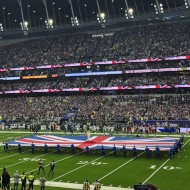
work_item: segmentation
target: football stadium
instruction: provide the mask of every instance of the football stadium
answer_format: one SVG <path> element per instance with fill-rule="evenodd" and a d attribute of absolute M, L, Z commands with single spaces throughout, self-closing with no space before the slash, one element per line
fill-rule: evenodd
<path fill-rule="evenodd" d="M 189 160 L 190 156 L 190 14 L 190 0 L 0 0 L 0 7 L 0 173 L 0 190 L 123 190 L 190 190 L 189 176 L 190 166 Z"/>

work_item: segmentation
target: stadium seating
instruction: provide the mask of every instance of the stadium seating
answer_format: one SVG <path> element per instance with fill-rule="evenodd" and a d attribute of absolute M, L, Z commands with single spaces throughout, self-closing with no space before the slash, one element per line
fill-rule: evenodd
<path fill-rule="evenodd" d="M 0 114 L 2 118 L 8 121 L 26 121 L 28 122 L 37 121 L 42 123 L 47 122 L 56 122 L 58 125 L 61 117 L 75 107 L 79 110 L 74 120 L 81 126 L 87 125 L 89 121 L 105 130 L 109 127 L 117 128 L 119 123 L 142 119 L 145 120 L 190 120 L 190 113 L 188 109 L 190 105 L 190 97 L 186 93 L 188 90 L 181 94 L 173 94 L 167 95 L 172 91 L 166 91 L 162 94 L 151 94 L 153 88 L 160 89 L 178 89 L 179 87 L 188 89 L 190 84 L 190 78 L 189 73 L 190 67 L 189 54 L 190 56 L 189 23 L 179 23 L 178 25 L 170 24 L 132 28 L 118 32 L 115 32 L 113 36 L 109 36 L 102 38 L 94 38 L 89 34 L 84 34 L 67 36 L 49 37 L 15 44 L 5 47 L 0 47 L 0 97 L 0 105 L 1 109 Z M 117 88 L 117 90 L 136 89 L 136 95 L 114 96 L 102 96 L 99 90 L 105 91 L 106 87 L 109 94 L 109 91 Z M 73 96 L 50 95 L 34 94 L 37 92 L 66 92 L 63 89 L 76 92 Z M 96 61 L 105 61 L 107 60 L 116 60 L 108 64 L 95 64 Z M 13 97 L 15 93 L 19 94 L 32 93 L 31 97 L 26 95 Z M 145 90 L 141 96 L 141 87 L 150 89 L 147 95 Z M 129 59 L 147 59 L 144 61 L 140 60 L 136 62 L 128 62 Z M 176 57 L 175 60 L 165 60 L 166 57 Z M 76 91 L 90 92 L 94 93 L 88 93 L 78 94 Z M 185 60 L 180 58 L 176 56 L 185 56 Z M 67 74 L 73 74 L 74 77 L 68 77 Z M 11 70 L 10 68 L 22 68 L 22 69 Z M 78 62 L 78 66 L 70 65 Z M 149 69 L 155 69 L 152 74 Z M 37 68 L 37 66 L 45 66 L 41 68 Z M 102 74 L 95 74 L 100 71 Z M 123 125 L 119 125 L 120 130 Z M 9 94 L 8 97 L 3 95 Z M 113 70 L 116 74 L 112 73 Z"/>

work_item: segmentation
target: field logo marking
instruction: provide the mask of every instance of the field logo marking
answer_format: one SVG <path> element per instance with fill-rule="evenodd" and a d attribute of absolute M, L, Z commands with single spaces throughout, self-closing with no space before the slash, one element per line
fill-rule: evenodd
<path fill-rule="evenodd" d="M 101 180 L 105 178 L 113 173 L 118 170 L 132 161 L 136 159 L 134 158 L 133 158 L 129 160 L 115 169 L 110 172 L 104 176 L 99 179 L 100 180 Z M 139 157 L 146 152 L 143 152 L 136 157 Z"/>
<path fill-rule="evenodd" d="M 0 159 L 1 160 L 11 157 L 15 156 L 20 154 L 29 152 L 29 150 L 19 153 L 13 154 L 8 156 L 2 157 Z"/>
<path fill-rule="evenodd" d="M 184 169 L 180 167 L 168 166 L 164 166 L 163 169 L 167 170 L 180 169 Z M 156 165 L 150 165 L 149 169 L 156 169 Z"/>
<path fill-rule="evenodd" d="M 156 169 L 156 165 L 150 165 L 149 169 Z"/>
<path fill-rule="evenodd" d="M 164 166 L 163 169 L 168 170 L 172 170 L 176 168 L 173 166 Z"/>
<path fill-rule="evenodd" d="M 91 162 L 91 165 L 105 165 L 109 163 L 97 162 Z M 81 165 L 88 164 L 90 162 L 88 161 L 80 161 L 75 164 L 77 164 Z"/>
<path fill-rule="evenodd" d="M 47 159 L 35 158 L 22 158 L 18 160 L 23 161 L 33 161 L 31 162 L 35 161 L 36 162 L 42 160 L 43 161 Z"/>
<path fill-rule="evenodd" d="M 148 177 L 142 184 L 144 184 L 158 172 L 169 160 L 170 162 L 170 158 L 164 162 L 161 166 Z M 190 139 L 182 146 L 183 148 L 188 142 L 189 144 Z"/>
<path fill-rule="evenodd" d="M 79 170 L 79 169 L 84 167 L 102 158 L 103 158 L 108 155 L 112 154 L 112 152 L 108 153 L 107 155 L 99 157 L 96 159 L 89 162 L 88 163 L 78 167 L 68 172 L 53 179 L 52 181 L 54 181 L 58 179 L 71 173 L 77 170 Z"/>

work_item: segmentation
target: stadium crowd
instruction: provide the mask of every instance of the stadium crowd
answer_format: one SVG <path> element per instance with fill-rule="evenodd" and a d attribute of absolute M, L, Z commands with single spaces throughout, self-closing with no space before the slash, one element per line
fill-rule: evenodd
<path fill-rule="evenodd" d="M 51 97 L 53 96 L 37 97 L 28 97 L 6 98 L 0 98 L 0 104 L 1 110 L 0 114 L 5 121 L 6 119 L 9 123 L 16 121 L 24 122 L 29 121 L 34 121 L 43 124 L 49 122 L 55 122 L 59 125 L 60 120 L 64 115 L 68 113 L 73 109 L 77 109 L 78 111 L 76 116 L 72 121 L 78 124 L 79 128 L 89 123 L 93 123 L 102 127 L 110 122 L 126 122 L 137 120 L 190 120 L 190 113 L 189 109 L 190 103 L 190 97 L 188 94 L 180 95 L 175 94 L 171 95 L 166 95 L 129 95 L 113 96 L 89 95 L 91 96 L 79 95 L 68 96 L 64 97 L 60 96 Z"/>
<path fill-rule="evenodd" d="M 190 55 L 190 43 L 188 39 L 190 34 L 188 28 L 190 27 L 188 23 L 179 23 L 177 24 L 168 24 L 156 26 L 148 26 L 133 28 L 129 28 L 123 31 L 115 32 L 113 36 L 109 36 L 102 38 L 101 37 L 95 38 L 90 34 L 82 34 L 36 39 L 14 44 L 9 46 L 0 48 L 0 63 L 2 68 L 7 68 L 25 66 L 32 66 L 58 64 L 95 60 L 110 59 L 117 59 L 121 58 L 130 59 L 136 59 L 152 57 L 166 57 L 184 55 Z"/>
<path fill-rule="evenodd" d="M 28 91 L 43 89 L 52 89 L 73 88 L 89 88 L 93 87 L 95 88 L 104 87 L 125 86 L 136 86 L 157 85 L 161 85 L 190 84 L 190 77 L 188 73 L 180 74 L 168 74 L 162 73 L 155 75 L 154 73 L 152 74 L 131 75 L 113 76 L 114 75 L 106 76 L 98 76 L 82 78 L 78 78 L 74 77 L 74 78 L 62 78 L 43 80 L 29 80 L 15 81 L 14 83 L 7 81 L 0 84 L 0 91 L 17 90 L 30 90 Z"/>
<path fill-rule="evenodd" d="M 84 61 L 92 62 L 97 61 L 119 59 L 127 60 L 132 59 L 151 58 L 161 58 L 173 56 L 190 55 L 189 27 L 189 23 L 179 23 L 178 25 L 172 24 L 132 28 L 119 32 L 115 32 L 113 36 L 98 37 L 94 37 L 90 34 L 82 34 L 35 39 L 0 48 L 0 68 L 8 68 L 26 66 L 33 66 L 72 63 Z M 119 96 L 117 99 L 110 97 L 98 95 L 91 95 L 55 96 L 42 96 L 34 97 L 20 96 L 16 98 L 10 97 L 0 99 L 0 114 L 2 118 L 10 122 L 15 120 L 24 121 L 32 120 L 40 122 L 54 121 L 59 122 L 61 117 L 73 108 L 78 108 L 76 119 L 79 125 L 86 125 L 90 121 L 102 127 L 107 125 L 106 122 L 123 120 L 128 121 L 141 119 L 146 120 L 150 119 L 163 120 L 173 119 L 186 120 L 190 120 L 190 114 L 188 109 L 190 102 L 188 95 L 177 95 L 149 95 L 127 96 Z M 146 63 L 128 63 L 121 65 L 105 65 L 86 67 L 72 67 L 48 69 L 0 72 L 0 77 L 15 76 L 22 77 L 22 76 L 45 75 L 57 74 L 58 78 L 54 78 L 30 80 L 0 81 L 0 91 L 23 90 L 53 89 L 72 88 L 91 88 L 123 86 L 165 85 L 186 84 L 190 84 L 190 79 L 188 72 L 184 72 L 164 73 L 134 74 L 81 77 L 64 77 L 64 73 L 81 72 L 90 72 L 94 70 L 119 70 L 123 71 L 131 69 L 165 68 L 176 67 L 184 68 L 190 66 L 190 61 L 166 61 Z"/>

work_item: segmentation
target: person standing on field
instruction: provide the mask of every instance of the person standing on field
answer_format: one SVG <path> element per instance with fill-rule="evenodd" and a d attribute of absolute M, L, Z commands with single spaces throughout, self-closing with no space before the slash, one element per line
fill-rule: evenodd
<path fill-rule="evenodd" d="M 38 174 L 39 176 L 41 169 L 45 175 L 44 165 L 43 161 L 40 159 L 39 165 Z"/>
<path fill-rule="evenodd" d="M 26 176 L 24 171 L 23 173 L 20 177 L 21 181 L 21 190 L 25 190 L 26 188 Z"/>
<path fill-rule="evenodd" d="M 45 184 L 46 180 L 43 175 L 40 177 L 40 184 L 41 190 L 45 190 Z"/>
<path fill-rule="evenodd" d="M 100 182 L 97 180 L 96 181 L 94 185 L 94 190 L 100 190 L 101 186 Z"/>
<path fill-rule="evenodd" d="M 34 176 L 32 171 L 31 173 L 28 177 L 29 185 L 29 190 L 33 190 L 34 188 Z"/>
<path fill-rule="evenodd" d="M 7 171 L 8 170 L 3 170 L 2 179 L 2 189 L 9 189 L 10 185 L 10 176 Z"/>
<path fill-rule="evenodd" d="M 52 173 L 52 178 L 54 174 L 55 163 L 53 159 L 52 162 L 50 164 L 50 170 L 48 176 L 48 178 L 51 173 Z"/>
<path fill-rule="evenodd" d="M 86 179 L 86 180 L 83 184 L 83 190 L 90 190 L 90 185 L 88 181 L 88 179 Z"/>
<path fill-rule="evenodd" d="M 14 175 L 14 190 L 18 190 L 18 187 L 20 175 L 19 176 L 18 169 Z"/>

